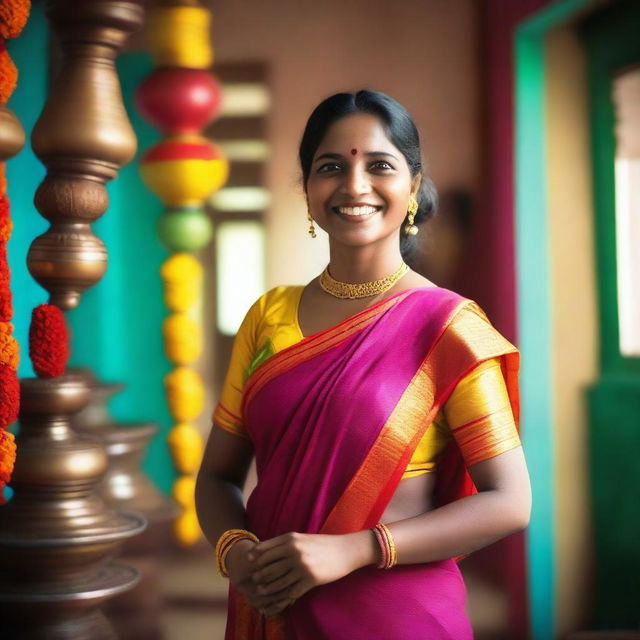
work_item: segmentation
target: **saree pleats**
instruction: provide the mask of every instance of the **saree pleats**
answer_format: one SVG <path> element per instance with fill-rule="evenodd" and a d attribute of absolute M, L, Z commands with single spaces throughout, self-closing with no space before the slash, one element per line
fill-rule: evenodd
<path fill-rule="evenodd" d="M 256 368 L 248 379 L 243 400 L 243 421 L 255 447 L 258 482 L 247 504 L 249 527 L 263 540 L 291 531 L 332 534 L 348 533 L 371 527 L 381 518 L 420 439 L 460 379 L 481 361 L 500 356 L 515 419 L 518 415 L 517 376 L 517 351 L 493 329 L 478 306 L 445 289 L 424 287 L 399 293 L 330 329 L 314 335 L 278 353 Z M 226 640 L 265 638 L 269 640 L 326 638 L 332 640 L 365 638 L 466 640 L 472 636 L 464 608 L 465 590 L 454 560 L 437 563 L 397 566 L 387 572 L 367 567 L 333 583 L 312 589 L 278 617 L 266 619 L 253 611 L 231 587 Z M 474 491 L 454 443 L 438 461 L 438 501 L 446 502 Z"/>

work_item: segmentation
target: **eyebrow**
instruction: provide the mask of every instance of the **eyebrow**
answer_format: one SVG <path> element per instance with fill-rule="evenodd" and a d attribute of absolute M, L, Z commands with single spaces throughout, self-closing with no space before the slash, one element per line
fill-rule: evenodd
<path fill-rule="evenodd" d="M 335 153 L 324 153 L 316 158 L 313 162 L 317 162 L 325 159 L 329 159 L 340 160 L 346 158 L 343 155 Z M 387 152 L 379 151 L 373 151 L 369 152 L 365 152 L 363 155 L 367 157 L 376 156 L 383 156 L 392 158 L 398 161 L 399 159 L 393 154 Z"/>

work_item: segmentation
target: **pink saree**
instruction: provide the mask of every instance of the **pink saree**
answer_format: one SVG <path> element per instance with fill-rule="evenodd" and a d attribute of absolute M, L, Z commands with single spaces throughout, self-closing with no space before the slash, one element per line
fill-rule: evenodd
<path fill-rule="evenodd" d="M 249 527 L 262 541 L 290 531 L 339 534 L 370 528 L 380 520 L 421 437 L 459 380 L 483 360 L 500 356 L 514 415 L 518 418 L 517 350 L 493 329 L 477 305 L 446 289 L 424 287 L 401 292 L 322 332 L 310 336 L 269 358 L 250 375 L 243 394 L 243 421 L 255 445 L 258 482 L 247 504 Z M 398 566 L 386 571 L 367 566 L 333 583 L 312 589 L 279 616 L 264 618 L 230 586 L 226 640 L 350 640 L 427 638 L 431 640 L 468 640 L 473 636 L 465 610 L 466 591 L 454 559 L 435 563 Z M 438 461 L 437 501 L 444 504 L 474 491 L 453 441 Z"/>

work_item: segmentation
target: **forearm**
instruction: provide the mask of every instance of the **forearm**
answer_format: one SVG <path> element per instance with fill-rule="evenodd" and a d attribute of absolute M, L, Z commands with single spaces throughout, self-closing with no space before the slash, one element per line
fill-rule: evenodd
<path fill-rule="evenodd" d="M 469 554 L 525 527 L 528 522 L 528 505 L 526 500 L 517 501 L 519 497 L 492 490 L 478 493 L 415 517 L 387 524 L 396 545 L 398 564 L 412 564 L 432 562 Z M 380 563 L 380 551 L 377 544 L 372 543 L 372 532 L 367 530 L 348 535 L 353 536 L 354 553 L 358 560 L 358 567 Z"/>
<path fill-rule="evenodd" d="M 246 515 L 241 488 L 229 481 L 222 479 L 202 470 L 197 479 L 195 494 L 196 508 L 201 528 L 208 541 L 214 546 L 222 533 L 227 530 L 235 528 L 246 528 Z"/>

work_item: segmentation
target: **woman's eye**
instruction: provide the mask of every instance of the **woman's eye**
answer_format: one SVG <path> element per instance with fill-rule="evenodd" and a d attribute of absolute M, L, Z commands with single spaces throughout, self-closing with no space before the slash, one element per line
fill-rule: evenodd
<path fill-rule="evenodd" d="M 375 170 L 392 170 L 393 168 L 388 162 L 380 160 L 375 162 L 371 164 L 371 168 Z"/>
<path fill-rule="evenodd" d="M 329 172 L 338 171 L 341 169 L 341 165 L 337 163 L 333 162 L 331 163 L 327 163 L 320 166 L 317 171 L 319 173 L 325 173 Z"/>

